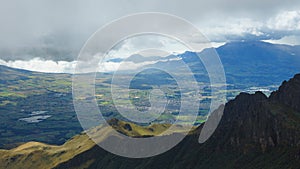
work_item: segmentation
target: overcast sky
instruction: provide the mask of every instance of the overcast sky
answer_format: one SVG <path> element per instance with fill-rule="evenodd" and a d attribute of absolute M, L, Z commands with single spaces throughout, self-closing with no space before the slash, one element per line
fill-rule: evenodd
<path fill-rule="evenodd" d="M 201 32 L 213 42 L 227 42 L 233 40 L 265 40 L 269 42 L 292 44 L 300 44 L 299 36 L 300 34 L 300 0 L 294 0 L 211 0 L 207 1 L 193 0 L 150 0 L 146 1 L 138 0 L 109 0 L 105 1 L 97 0 L 28 0 L 24 1 L 18 0 L 0 0 L 0 63 L 4 64 L 9 61 L 12 65 L 16 61 L 42 60 L 55 61 L 65 61 L 70 65 L 76 58 L 80 49 L 88 38 L 98 29 L 102 26 L 120 17 L 134 13 L 141 12 L 161 12 L 173 14 L 183 18 L 189 21 L 198 27 Z M 134 48 L 134 42 L 130 45 L 125 45 Z M 124 51 L 121 46 L 120 51 Z M 129 48 L 126 52 L 130 52 Z"/>

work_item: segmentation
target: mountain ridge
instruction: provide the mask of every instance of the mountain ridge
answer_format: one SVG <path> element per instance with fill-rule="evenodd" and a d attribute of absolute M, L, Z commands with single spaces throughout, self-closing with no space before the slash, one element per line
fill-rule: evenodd
<path fill-rule="evenodd" d="M 217 52 L 223 65 L 226 74 L 227 80 L 230 83 L 252 84 L 253 85 L 261 84 L 265 86 L 272 84 L 280 85 L 281 80 L 290 78 L 295 74 L 300 71 L 300 46 L 295 46 L 275 44 L 259 41 L 239 41 L 237 42 L 229 42 L 217 48 L 208 48 L 198 53 L 187 51 L 181 54 L 175 55 L 171 55 L 164 57 L 157 56 L 140 58 L 138 55 L 133 55 L 125 60 L 141 63 L 145 59 L 149 61 L 153 61 L 158 59 L 158 62 L 147 66 L 155 66 L 172 70 L 175 69 L 179 69 L 182 63 L 173 58 L 180 58 L 190 66 L 194 73 L 198 73 L 201 75 L 196 75 L 199 81 L 208 81 L 208 77 L 203 77 L 203 74 L 207 76 L 207 74 L 204 66 L 196 55 L 205 55 L 206 52 L 213 50 Z M 111 59 L 111 62 L 120 62 L 124 59 L 119 58 Z M 164 60 L 166 59 L 169 61 L 159 61 L 159 57 Z"/>
<path fill-rule="evenodd" d="M 51 168 L 114 168 L 118 167 L 123 169 L 132 168 L 136 169 L 141 168 L 153 169 L 158 168 L 228 168 L 270 168 L 275 169 L 284 168 L 297 169 L 300 165 L 300 117 L 297 105 L 298 101 L 292 102 L 295 98 L 300 97 L 299 93 L 300 89 L 300 74 L 296 74 L 290 81 L 283 82 L 282 86 L 269 97 L 265 96 L 262 92 L 257 92 L 253 94 L 242 93 L 225 105 L 223 118 L 215 132 L 205 143 L 199 145 L 198 140 L 203 124 L 193 131 L 180 143 L 172 149 L 167 152 L 160 155 L 144 159 L 130 159 L 114 155 L 100 148 L 94 143 L 84 134 L 78 135 L 60 147 L 61 151 L 54 152 L 53 156 L 47 155 L 42 157 L 49 161 L 53 158 L 63 157 L 64 154 L 70 153 L 69 158 L 53 165 Z M 31 162 L 30 158 L 35 155 L 30 152 L 27 154 L 15 154 L 12 156 L 7 155 L 12 150 L 0 151 L 2 154 L 1 160 L 2 168 L 13 168 L 13 162 L 23 159 L 24 165 Z M 111 121 L 117 127 L 122 127 L 120 131 L 130 131 L 131 127 L 125 127 L 125 123 L 119 124 L 119 121 Z M 37 144 L 36 152 L 51 150 L 51 148 L 43 148 L 44 144 Z M 88 146 L 76 153 L 72 154 L 80 145 L 84 145 Z M 73 149 L 66 149 L 66 145 L 73 147 Z M 290 94 L 295 93 L 295 95 Z"/>

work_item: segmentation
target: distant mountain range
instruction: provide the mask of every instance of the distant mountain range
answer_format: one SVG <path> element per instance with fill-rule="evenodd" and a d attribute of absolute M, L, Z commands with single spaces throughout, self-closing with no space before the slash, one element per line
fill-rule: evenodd
<path fill-rule="evenodd" d="M 77 135 L 63 145 L 59 146 L 52 146 L 40 143 L 34 142 L 27 143 L 11 150 L 0 150 L 0 167 L 3 168 L 56 168 L 97 168 L 108 169 L 112 168 L 133 169 L 155 169 L 160 168 L 171 169 L 194 168 L 229 169 L 236 168 L 251 169 L 255 168 L 272 169 L 280 169 L 284 168 L 295 169 L 299 169 L 300 163 L 300 73 L 288 81 L 284 81 L 277 91 L 273 92 L 269 98 L 259 91 L 254 94 L 241 93 L 235 99 L 230 101 L 225 105 L 223 117 L 217 129 L 211 138 L 206 142 L 202 144 L 198 144 L 198 138 L 203 126 L 203 124 L 191 132 L 182 142 L 172 149 L 165 153 L 154 157 L 142 159 L 130 159 L 117 156 L 110 153 L 100 148 L 94 143 L 84 134 Z M 148 136 L 167 127 L 163 124 L 146 127 L 141 127 L 134 124 L 113 119 L 109 122 L 115 129 L 124 134 L 131 136 Z M 100 126 L 97 130 L 110 130 L 104 126 Z M 104 134 L 100 140 L 105 140 Z"/>
<path fill-rule="evenodd" d="M 206 49 L 198 53 L 188 51 L 182 54 L 162 57 L 158 56 L 150 56 L 146 57 L 136 54 L 131 56 L 126 59 L 116 58 L 109 61 L 120 62 L 125 61 L 137 63 L 152 61 L 159 61 L 151 66 L 159 67 L 170 70 L 175 69 L 180 69 L 181 63 L 175 59 L 180 58 L 193 69 L 194 73 L 196 73 L 199 81 L 208 81 L 207 74 L 204 66 L 198 58 L 197 53 L 200 57 L 213 50 L 216 50 L 224 67 L 228 84 L 235 84 L 267 85 L 274 84 L 280 85 L 281 80 L 284 79 L 290 78 L 296 73 L 300 72 L 300 46 L 294 46 L 274 44 L 260 41 L 247 41 L 243 42 L 231 42 L 215 49 L 212 48 Z"/>
<path fill-rule="evenodd" d="M 245 83 L 267 85 L 272 83 L 276 83 L 280 84 L 283 79 L 287 79 L 292 77 L 292 76 L 300 71 L 300 46 L 296 46 L 278 45 L 269 43 L 261 42 L 235 42 L 227 44 L 216 49 L 220 57 L 225 69 L 227 81 L 234 84 L 237 79 L 241 83 Z"/>

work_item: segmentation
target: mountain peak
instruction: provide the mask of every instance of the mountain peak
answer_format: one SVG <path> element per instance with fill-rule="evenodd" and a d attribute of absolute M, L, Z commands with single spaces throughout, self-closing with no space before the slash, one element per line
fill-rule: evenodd
<path fill-rule="evenodd" d="M 218 127 L 208 143 L 214 142 L 219 149 L 235 149 L 238 151 L 248 152 L 259 151 L 265 152 L 277 147 L 293 146 L 300 147 L 300 127 L 300 113 L 300 74 L 298 74 L 288 81 L 283 82 L 278 91 L 273 92 L 269 99 L 263 92 L 255 92 L 255 94 L 241 93 L 234 99 L 228 102 L 225 106 L 223 116 Z"/>
<path fill-rule="evenodd" d="M 288 81 L 284 81 L 277 91 L 271 93 L 270 99 L 271 101 L 281 103 L 292 108 L 297 111 L 300 112 L 300 74 L 296 74 L 293 78 Z"/>
<path fill-rule="evenodd" d="M 262 100 L 266 100 L 267 98 L 267 97 L 264 93 L 260 91 L 256 91 L 254 94 L 250 94 L 245 92 L 241 92 L 236 98 L 235 100 L 243 100 L 247 99 L 245 100 L 250 100 L 252 99 L 257 101 Z"/>

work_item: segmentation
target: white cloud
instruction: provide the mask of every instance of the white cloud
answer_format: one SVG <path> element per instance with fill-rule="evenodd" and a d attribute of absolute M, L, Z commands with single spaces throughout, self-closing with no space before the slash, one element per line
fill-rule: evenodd
<path fill-rule="evenodd" d="M 210 24 L 206 25 L 202 25 L 199 29 L 203 31 L 206 36 L 213 41 L 220 42 L 224 42 L 232 40 L 269 40 L 280 39 L 286 36 L 288 37 L 298 35 L 300 34 L 300 10 L 296 10 L 294 11 L 282 11 L 271 17 L 267 19 L 263 20 L 257 20 L 253 18 L 249 18 L 237 17 L 235 19 L 231 18 L 223 18 L 223 21 L 218 23 L 217 20 L 213 20 Z M 285 38 L 286 45 L 292 43 L 287 41 L 291 38 Z"/>
<path fill-rule="evenodd" d="M 130 70 L 134 70 L 144 66 L 147 65 L 156 63 L 158 61 L 150 61 L 148 62 L 135 63 L 133 62 L 118 62 L 120 63 L 112 62 L 105 62 L 99 65 L 99 72 L 110 72 L 119 71 Z"/>
<path fill-rule="evenodd" d="M 0 65 L 4 65 L 9 67 L 23 69 L 33 71 L 49 73 L 71 73 L 71 74 L 75 72 L 75 68 L 78 62 L 76 61 L 69 62 L 65 61 L 59 61 L 57 62 L 49 60 L 42 60 L 39 58 L 34 58 L 34 59 L 26 61 L 22 60 L 10 61 L 5 61 L 0 59 Z M 176 58 L 172 59 L 163 59 L 152 61 L 148 61 L 136 63 L 127 61 L 116 63 L 118 62 L 102 62 L 98 64 L 98 72 L 110 72 L 128 70 L 132 70 L 136 69 L 141 68 L 144 66 L 154 64 L 158 62 L 164 62 L 172 60 L 176 60 Z M 86 73 L 91 72 L 94 70 L 92 69 L 80 69 L 76 72 L 79 73 Z"/>
<path fill-rule="evenodd" d="M 141 68 L 143 68 L 145 66 L 154 64 L 158 62 L 164 62 L 176 60 L 180 60 L 180 58 L 174 58 L 172 59 L 163 59 L 152 61 L 148 61 L 136 63 L 130 61 L 116 62 L 104 62 L 99 64 L 99 68 L 98 71 L 101 72 L 107 72 L 122 71 L 127 70 L 125 71 L 131 70 L 135 70 Z"/>
<path fill-rule="evenodd" d="M 224 20 L 224 22 L 217 23 L 217 24 L 214 22 L 200 29 L 207 37 L 213 41 L 216 41 L 225 42 L 231 38 L 234 37 L 242 38 L 246 35 L 251 35 L 256 36 L 258 37 L 263 35 L 264 33 L 261 31 L 264 26 L 263 22 L 256 21 L 250 18 L 241 18 L 237 19 L 230 19 Z"/>
<path fill-rule="evenodd" d="M 282 38 L 277 40 L 265 40 L 263 41 L 271 43 L 276 44 L 280 44 L 295 45 L 300 45 L 300 36 L 286 36 Z"/>
<path fill-rule="evenodd" d="M 132 55 L 135 54 L 152 49 L 154 49 L 157 51 L 163 51 L 168 55 L 172 54 L 173 53 L 183 53 L 189 49 L 183 44 L 174 39 L 160 35 L 151 34 L 141 35 L 131 37 L 123 41 L 115 46 L 108 54 L 106 60 L 108 60 L 114 58 L 127 58 Z"/>
<path fill-rule="evenodd" d="M 73 73 L 74 69 L 76 65 L 76 61 L 69 62 L 65 61 L 59 61 L 57 62 L 49 60 L 42 60 L 39 58 L 35 58 L 27 61 L 23 60 L 9 61 L 5 61 L 0 59 L 0 64 L 3 65 L 10 67 L 28 70 L 41 72 L 52 73 Z"/>
<path fill-rule="evenodd" d="M 267 27 L 270 29 L 280 30 L 287 31 L 293 31 L 300 30 L 300 11 L 285 11 L 280 13 L 275 17 L 270 19 L 267 23 Z"/>

